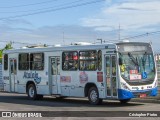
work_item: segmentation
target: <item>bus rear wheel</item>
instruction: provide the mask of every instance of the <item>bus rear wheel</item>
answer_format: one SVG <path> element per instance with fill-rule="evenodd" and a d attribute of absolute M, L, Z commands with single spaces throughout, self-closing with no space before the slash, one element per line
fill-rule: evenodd
<path fill-rule="evenodd" d="M 38 97 L 35 85 L 31 84 L 30 84 L 27 89 L 27 94 L 29 99 L 36 100 Z"/>
<path fill-rule="evenodd" d="M 91 87 L 88 92 L 88 97 L 90 104 L 95 105 L 101 104 L 102 103 L 102 99 L 99 98 L 99 94 L 97 88 L 95 87 Z"/>

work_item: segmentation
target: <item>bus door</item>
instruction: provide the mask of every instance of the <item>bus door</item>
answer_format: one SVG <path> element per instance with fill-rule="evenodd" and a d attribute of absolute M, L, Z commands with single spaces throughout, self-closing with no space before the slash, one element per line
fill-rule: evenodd
<path fill-rule="evenodd" d="M 50 77 L 49 82 L 49 86 L 50 94 L 59 94 L 60 92 L 60 57 L 54 56 L 55 57 L 50 57 L 49 62 L 49 75 Z"/>
<path fill-rule="evenodd" d="M 117 64 L 116 59 L 116 55 L 114 54 L 110 55 L 106 55 L 105 58 L 105 65 L 106 71 L 105 69 L 106 73 L 106 84 L 107 90 L 106 88 L 107 92 L 107 97 L 116 97 L 117 99 L 117 85 L 116 72 L 117 70 L 116 66 L 117 68 L 116 62 Z"/>
<path fill-rule="evenodd" d="M 13 58 L 12 58 L 8 61 L 10 61 L 9 64 L 9 69 L 10 83 L 10 91 L 13 92 L 17 92 L 17 60 Z"/>

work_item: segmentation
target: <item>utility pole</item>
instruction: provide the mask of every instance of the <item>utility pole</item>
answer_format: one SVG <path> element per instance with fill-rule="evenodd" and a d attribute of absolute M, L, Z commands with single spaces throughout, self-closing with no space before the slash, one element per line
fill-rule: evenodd
<path fill-rule="evenodd" d="M 63 43 L 65 46 L 64 35 L 64 31 L 63 34 Z"/>
<path fill-rule="evenodd" d="M 96 39 L 100 41 L 101 41 L 101 45 L 102 43 L 102 39 Z"/>

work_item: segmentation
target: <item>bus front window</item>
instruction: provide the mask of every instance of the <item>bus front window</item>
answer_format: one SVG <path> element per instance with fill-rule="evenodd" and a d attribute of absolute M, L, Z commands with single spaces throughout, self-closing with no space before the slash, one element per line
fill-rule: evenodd
<path fill-rule="evenodd" d="M 145 84 L 152 83 L 154 81 L 155 73 L 154 58 L 153 53 L 141 52 L 122 52 L 124 53 L 119 53 L 119 63 L 121 76 L 124 80 L 130 84 Z"/>

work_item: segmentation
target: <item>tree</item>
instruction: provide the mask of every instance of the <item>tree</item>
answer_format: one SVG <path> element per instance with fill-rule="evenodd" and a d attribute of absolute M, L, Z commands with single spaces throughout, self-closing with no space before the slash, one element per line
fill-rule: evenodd
<path fill-rule="evenodd" d="M 11 42 L 7 44 L 6 45 L 3 49 L 0 50 L 0 63 L 2 63 L 2 59 L 3 53 L 4 50 L 13 49 L 12 44 L 12 42 Z"/>
<path fill-rule="evenodd" d="M 3 50 L 13 49 L 12 44 L 12 42 L 11 42 L 7 44 L 6 45 Z"/>

